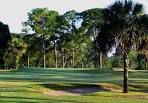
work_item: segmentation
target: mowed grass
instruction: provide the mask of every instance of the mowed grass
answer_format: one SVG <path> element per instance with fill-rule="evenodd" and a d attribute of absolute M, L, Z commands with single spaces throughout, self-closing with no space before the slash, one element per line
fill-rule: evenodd
<path fill-rule="evenodd" d="M 122 91 L 123 73 L 121 72 L 113 72 L 112 70 L 108 69 L 101 70 L 89 69 L 71 69 L 67 68 L 63 69 L 51 69 L 35 68 L 25 69 L 26 68 L 12 71 L 0 71 L 0 102 L 5 103 L 3 102 L 11 103 L 16 102 L 25 103 L 29 102 L 36 103 L 36 102 L 41 103 L 91 103 L 147 103 L 148 99 L 148 73 L 147 71 L 129 72 L 129 83 L 130 93 L 126 94 L 123 94 Z M 51 90 L 61 90 L 69 88 L 80 88 L 93 86 L 95 85 L 114 88 L 115 88 L 119 90 L 119 92 L 104 92 L 106 91 L 100 92 L 90 93 L 90 94 L 83 96 L 69 96 L 65 95 L 55 96 L 48 95 L 45 93 Z"/>

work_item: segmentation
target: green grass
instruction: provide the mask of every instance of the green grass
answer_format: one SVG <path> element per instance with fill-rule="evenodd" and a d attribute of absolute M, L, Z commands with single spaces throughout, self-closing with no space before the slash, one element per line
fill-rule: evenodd
<path fill-rule="evenodd" d="M 147 99 L 144 97 L 148 97 L 148 93 L 143 93 L 148 90 L 148 72 L 146 71 L 133 72 L 129 72 L 129 87 L 131 92 L 128 94 L 123 94 L 122 91 L 123 72 L 114 72 L 108 69 L 104 70 L 84 69 L 51 69 L 35 68 L 31 68 L 29 69 L 22 69 L 11 71 L 0 71 L 0 103 L 5 103 L 3 102 L 11 103 L 16 102 L 25 103 L 29 102 L 36 103 L 36 102 L 41 103 L 47 103 L 45 102 L 52 103 L 100 103 L 147 103 Z M 109 87 L 118 89 L 120 92 L 116 93 L 110 92 L 97 92 L 89 94 L 86 96 L 50 96 L 43 93 L 49 90 L 61 90 L 69 88 L 80 88 L 84 87 L 95 86 L 93 85 Z"/>

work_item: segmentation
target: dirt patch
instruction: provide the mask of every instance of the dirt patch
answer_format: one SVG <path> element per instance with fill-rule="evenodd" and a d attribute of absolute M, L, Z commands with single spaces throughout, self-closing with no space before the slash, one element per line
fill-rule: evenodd
<path fill-rule="evenodd" d="M 115 92 L 116 90 L 112 88 L 102 87 L 89 87 L 85 88 L 75 88 L 71 89 L 59 90 L 52 90 L 45 92 L 45 94 L 52 95 L 86 95 L 90 93 L 96 92 L 109 91 Z"/>
<path fill-rule="evenodd" d="M 65 91 L 61 90 L 49 90 L 51 91 L 46 91 L 45 94 L 50 95 L 58 96 L 59 95 L 73 95 L 71 96 L 75 95 L 79 95 L 77 94 L 69 93 Z"/>

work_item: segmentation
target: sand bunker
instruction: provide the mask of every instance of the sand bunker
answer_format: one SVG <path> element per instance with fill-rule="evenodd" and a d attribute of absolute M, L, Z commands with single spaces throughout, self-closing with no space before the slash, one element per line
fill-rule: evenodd
<path fill-rule="evenodd" d="M 89 87 L 87 88 L 75 88 L 71 89 L 59 90 L 51 90 L 45 93 L 45 94 L 52 95 L 86 95 L 90 93 L 98 92 L 105 91 L 117 91 L 111 88 L 101 87 L 103 88 L 99 87 L 101 88 L 97 87 Z"/>

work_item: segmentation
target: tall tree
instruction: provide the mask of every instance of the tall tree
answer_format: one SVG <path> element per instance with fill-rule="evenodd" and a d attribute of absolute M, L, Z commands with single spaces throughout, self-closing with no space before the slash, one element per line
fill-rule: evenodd
<path fill-rule="evenodd" d="M 25 37 L 21 38 L 23 39 L 25 43 L 27 43 L 28 46 L 27 49 L 26 53 L 23 58 L 22 62 L 24 62 L 25 66 L 26 64 L 28 68 L 35 63 L 32 62 L 35 62 L 35 58 L 36 59 L 40 56 L 37 54 L 41 52 L 39 52 L 40 50 L 40 46 L 41 48 L 39 41 L 38 43 L 38 39 L 35 37 L 34 36 L 34 35 L 27 34 L 23 36 Z M 27 60 L 27 64 L 26 62 Z"/>
<path fill-rule="evenodd" d="M 46 47 L 45 40 L 46 40 L 56 33 L 57 19 L 59 15 L 58 12 L 54 11 L 50 11 L 46 8 L 35 8 L 37 9 L 33 9 L 29 14 L 28 12 L 28 19 L 26 23 L 25 21 L 26 26 L 30 26 L 35 33 L 34 33 L 37 37 L 41 38 L 42 47 L 43 59 L 43 65 L 45 69 L 46 65 Z"/>
<path fill-rule="evenodd" d="M 102 31 L 103 35 L 101 36 L 104 36 L 108 39 L 102 39 L 108 41 L 104 44 L 110 48 L 111 47 L 114 45 L 120 45 L 122 50 L 122 54 L 124 63 L 124 86 L 123 91 L 124 93 L 128 93 L 128 65 L 129 63 L 128 54 L 133 44 L 138 43 L 138 42 L 146 33 L 146 31 L 147 23 L 143 22 L 143 18 L 144 14 L 143 9 L 143 5 L 138 3 L 133 3 L 133 2 L 129 0 L 126 0 L 122 1 L 117 1 L 104 10 L 104 13 L 103 11 L 105 21 Z M 108 38 L 109 37 L 111 38 Z"/>
<path fill-rule="evenodd" d="M 63 16 L 67 22 L 68 23 L 67 34 L 71 36 L 71 41 L 69 43 L 73 45 L 71 45 L 72 49 L 72 66 L 74 69 L 75 65 L 75 49 L 76 43 L 75 45 L 76 41 L 75 43 L 76 38 L 75 40 L 76 35 L 76 31 L 77 29 L 76 25 L 77 19 L 77 12 L 73 10 L 66 12 Z"/>
<path fill-rule="evenodd" d="M 0 23 L 0 67 L 3 68 L 4 68 L 4 63 L 5 63 L 3 59 L 3 57 L 8 46 L 8 43 L 10 39 L 11 41 L 11 37 L 8 25 L 4 24 L 1 22 Z"/>
<path fill-rule="evenodd" d="M 84 11 L 81 13 L 80 14 L 80 18 L 82 18 L 82 24 L 81 28 L 84 32 L 85 36 L 87 37 L 87 41 L 90 41 L 96 43 L 94 42 L 96 38 L 98 33 L 100 30 L 100 26 L 101 26 L 103 22 L 102 13 L 102 9 L 96 8 L 98 9 L 92 9 Z M 102 70 L 102 52 L 99 46 L 101 45 L 94 45 L 92 49 L 96 50 L 96 51 L 94 51 L 99 53 L 96 53 L 96 57 L 94 59 L 94 61 L 93 59 L 95 65 L 93 65 L 97 68 L 101 68 Z M 97 48 L 99 50 L 97 51 Z"/>
<path fill-rule="evenodd" d="M 141 64 L 142 60 L 141 59 L 143 59 L 145 63 L 143 65 L 145 65 L 145 69 L 148 69 L 147 65 L 148 65 L 148 35 L 145 35 L 143 38 L 141 38 L 139 45 L 137 46 L 137 50 L 138 50 L 138 56 L 137 56 L 138 66 L 137 69 L 141 69 L 142 68 L 142 65 L 141 65 L 142 63 Z M 148 21 L 148 20 L 146 20 L 144 19 L 144 22 Z M 147 15 L 145 15 L 146 17 Z M 141 58 L 141 59 L 140 58 Z"/>
<path fill-rule="evenodd" d="M 25 54 L 26 53 L 27 45 L 22 39 L 18 38 L 15 38 L 15 37 L 11 40 L 13 41 L 9 41 L 7 51 L 6 51 L 4 56 L 5 64 L 5 68 L 9 69 L 11 68 L 15 69 L 14 68 L 18 69 L 20 60 L 24 53 Z"/>

